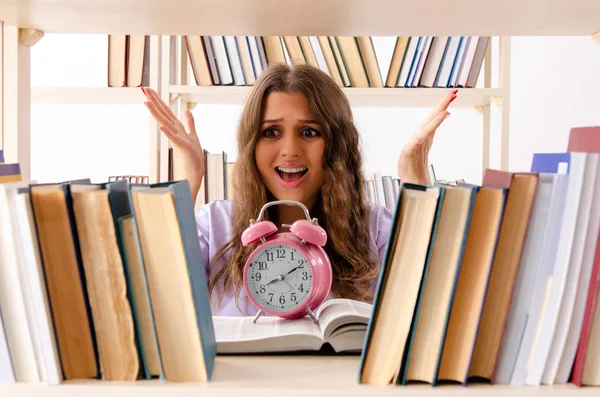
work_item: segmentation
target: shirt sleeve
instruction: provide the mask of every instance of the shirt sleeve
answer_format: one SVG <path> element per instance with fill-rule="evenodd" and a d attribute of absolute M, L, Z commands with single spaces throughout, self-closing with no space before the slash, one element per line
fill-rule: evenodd
<path fill-rule="evenodd" d="M 199 209 L 195 216 L 196 220 L 197 230 L 199 241 L 202 254 L 203 263 L 207 277 L 208 277 L 208 273 L 210 257 L 210 220 L 208 208 L 207 206 L 204 206 L 200 209 Z"/>
<path fill-rule="evenodd" d="M 381 207 L 377 221 L 377 227 L 376 242 L 378 254 L 378 259 L 380 264 L 383 262 L 387 248 L 388 243 L 392 227 L 393 218 L 394 216 L 393 212 L 385 207 Z"/>

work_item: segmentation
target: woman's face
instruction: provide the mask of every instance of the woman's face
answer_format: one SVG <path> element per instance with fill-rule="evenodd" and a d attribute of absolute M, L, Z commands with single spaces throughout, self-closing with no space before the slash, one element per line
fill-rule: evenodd
<path fill-rule="evenodd" d="M 325 146 L 325 141 L 322 135 L 322 127 L 316 120 L 309 108 L 307 100 L 302 94 L 274 92 L 267 96 L 260 126 L 260 137 L 255 148 L 255 159 L 263 181 L 273 196 L 278 200 L 292 200 L 301 202 L 311 209 L 316 202 L 324 180 L 323 161 Z"/>

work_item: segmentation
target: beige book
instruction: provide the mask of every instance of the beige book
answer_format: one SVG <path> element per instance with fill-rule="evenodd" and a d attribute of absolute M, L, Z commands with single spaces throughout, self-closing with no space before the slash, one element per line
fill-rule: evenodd
<path fill-rule="evenodd" d="M 401 68 L 404 59 L 404 55 L 409 41 L 410 36 L 402 36 L 397 39 L 392 58 L 385 83 L 386 87 L 395 87 L 396 85 Z"/>
<path fill-rule="evenodd" d="M 344 87 L 351 87 L 352 85 L 348 71 L 343 59 L 340 48 L 335 36 L 329 36 L 328 38 L 333 52 L 334 58 L 338 68 Z"/>
<path fill-rule="evenodd" d="M 356 37 L 357 42 L 369 82 L 370 87 L 378 88 L 382 88 L 383 84 L 380 71 L 377 60 L 373 44 L 371 37 Z"/>
<path fill-rule="evenodd" d="M 319 68 L 315 54 L 308 36 L 299 36 L 298 38 L 305 60 L 307 64 L 316 68 Z"/>
<path fill-rule="evenodd" d="M 485 188 L 478 189 L 471 217 L 471 221 L 459 277 L 456 288 L 442 353 L 438 376 L 438 380 L 447 380 L 465 383 L 467 378 L 469 367 L 477 333 L 481 310 L 483 306 L 487 282 L 491 267 L 504 203 L 504 193 L 501 189 Z"/>
<path fill-rule="evenodd" d="M 367 88 L 369 87 L 369 83 L 367 75 L 359 49 L 356 38 L 351 36 L 336 36 L 336 40 L 339 46 L 341 56 L 346 69 L 350 78 L 350 83 L 352 87 Z"/>
<path fill-rule="evenodd" d="M 517 174 L 513 177 L 507 196 L 503 219 L 491 272 L 482 315 L 481 322 L 473 355 L 469 376 L 491 379 L 497 360 L 518 270 L 535 194 L 537 188 L 538 178 L 536 174 Z"/>
<path fill-rule="evenodd" d="M 330 75 L 337 84 L 341 87 L 343 86 L 342 78 L 336 62 L 335 56 L 331 47 L 331 46 L 328 36 L 318 36 L 318 40 Z"/>
<path fill-rule="evenodd" d="M 70 223 L 65 195 L 62 185 L 37 185 L 30 188 L 31 201 L 39 239 L 39 246 L 45 274 L 51 310 L 55 328 L 59 354 L 65 380 L 93 378 L 98 375 L 94 344 L 86 307 L 87 297 L 84 292 L 81 279 L 74 240 L 75 226 Z"/>
<path fill-rule="evenodd" d="M 131 308 L 127 295 L 127 289 L 122 260 L 118 245 L 107 191 L 96 185 L 79 185 L 74 184 L 71 189 L 71 193 L 81 252 L 85 278 L 95 331 L 102 377 L 103 380 L 135 380 L 138 376 L 140 365 L 136 347 L 135 332 Z"/>
<path fill-rule="evenodd" d="M 287 64 L 281 41 L 279 36 L 264 36 L 263 41 L 267 58 L 268 64 L 270 65 L 278 63 Z"/>
<path fill-rule="evenodd" d="M 447 186 L 441 210 L 436 234 L 426 278 L 416 325 L 415 334 L 407 364 L 406 380 L 434 383 L 438 361 L 444 339 L 444 334 L 452 302 L 452 298 L 457 274 L 460 269 L 460 260 L 463 249 L 470 213 L 473 193 L 473 189 L 469 188 Z"/>
<path fill-rule="evenodd" d="M 439 195 L 439 189 L 416 190 L 404 187 L 400 196 L 398 223 L 388 245 L 387 253 L 389 257 L 386 262 L 379 295 L 376 299 L 377 310 L 373 315 L 369 339 L 364 354 L 364 361 L 360 382 L 377 386 L 387 386 L 399 371 L 412 322 L 418 292 L 420 287 Z"/>
<path fill-rule="evenodd" d="M 256 81 L 249 47 L 248 43 L 245 36 L 235 36 L 237 47 L 238 45 L 238 50 L 243 73 L 245 79 L 246 85 L 254 85 Z"/>
<path fill-rule="evenodd" d="M 184 36 L 185 41 L 190 60 L 190 61 L 196 84 L 199 86 L 209 86 L 214 85 L 210 71 L 207 55 L 200 36 Z"/>
<path fill-rule="evenodd" d="M 286 47 L 289 54 L 292 65 L 302 65 L 306 64 L 306 59 L 305 61 L 304 55 L 300 46 L 300 43 L 297 36 L 282 36 Z"/>
<path fill-rule="evenodd" d="M 139 234 L 140 243 L 145 267 L 158 341 L 166 381 L 185 382 L 207 382 L 208 377 L 196 315 L 186 256 L 183 245 L 181 232 L 173 196 L 169 188 L 134 187 L 132 191 L 132 198 Z"/>
<path fill-rule="evenodd" d="M 127 35 L 108 35 L 108 87 L 124 87 L 126 84 L 127 56 L 127 47 L 126 43 L 127 39 Z"/>
<path fill-rule="evenodd" d="M 127 52 L 127 70 L 126 83 L 128 87 L 140 87 L 142 84 L 142 80 L 144 68 L 144 59 L 146 40 L 146 35 L 129 35 L 126 42 Z"/>

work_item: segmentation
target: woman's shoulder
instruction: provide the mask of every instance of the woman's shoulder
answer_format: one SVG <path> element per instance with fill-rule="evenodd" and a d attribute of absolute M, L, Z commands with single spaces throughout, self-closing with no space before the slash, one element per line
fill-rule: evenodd
<path fill-rule="evenodd" d="M 233 200 L 214 200 L 205 204 L 198 209 L 195 214 L 196 221 L 199 233 L 206 235 L 215 234 L 215 233 L 228 235 L 230 231 L 233 218 Z"/>

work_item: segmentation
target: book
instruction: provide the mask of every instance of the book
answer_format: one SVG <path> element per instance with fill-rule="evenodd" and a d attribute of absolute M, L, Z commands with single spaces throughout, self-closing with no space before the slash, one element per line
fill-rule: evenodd
<path fill-rule="evenodd" d="M 372 304 L 348 299 L 332 299 L 323 303 L 315 313 L 318 323 L 316 323 L 308 316 L 300 319 L 290 320 L 272 316 L 263 316 L 253 324 L 253 317 L 248 316 L 240 317 L 218 316 L 213 317 L 215 332 L 217 339 L 217 350 L 218 354 L 239 353 L 259 353 L 306 351 L 319 351 L 328 344 L 336 352 L 359 353 L 362 348 L 370 315 L 372 311 Z"/>

